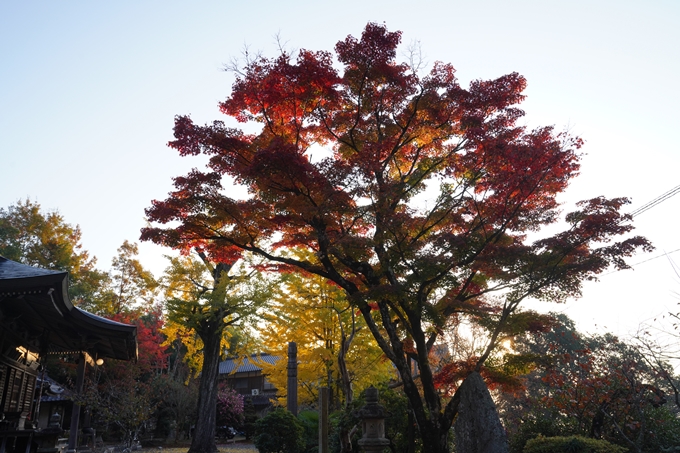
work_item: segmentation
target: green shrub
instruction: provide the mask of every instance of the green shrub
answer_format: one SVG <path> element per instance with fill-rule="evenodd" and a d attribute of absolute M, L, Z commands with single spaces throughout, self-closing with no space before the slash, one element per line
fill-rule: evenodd
<path fill-rule="evenodd" d="M 329 414 L 330 423 L 329 432 L 329 445 L 331 453 L 337 453 L 341 451 L 340 436 L 342 432 L 349 432 L 353 426 L 359 423 L 359 419 L 355 415 L 354 411 L 358 410 L 361 406 L 363 401 L 354 400 L 350 406 L 341 410 L 333 412 Z M 357 440 L 361 433 L 359 429 L 358 434 L 355 434 L 352 439 L 353 451 L 359 451 Z"/>
<path fill-rule="evenodd" d="M 680 452 L 680 420 L 667 405 L 656 408 L 651 408 L 645 411 L 644 415 L 645 419 L 645 426 L 654 427 L 645 433 L 644 440 L 641 446 L 642 450 L 648 452 Z"/>
<path fill-rule="evenodd" d="M 510 453 L 523 453 L 527 441 L 540 435 L 546 437 L 554 437 L 572 433 L 565 430 L 556 416 L 540 416 L 527 417 L 520 423 L 514 425 L 508 436 Z"/>
<path fill-rule="evenodd" d="M 305 449 L 304 430 L 302 424 L 296 417 L 286 410 L 282 408 L 278 408 L 256 422 L 256 436 L 254 440 L 254 444 L 260 453 L 304 453 Z"/>
<path fill-rule="evenodd" d="M 539 436 L 526 442 L 524 453 L 624 453 L 628 450 L 623 447 L 615 445 L 603 440 L 592 439 L 579 436 L 559 437 L 545 437 Z"/>
<path fill-rule="evenodd" d="M 302 424 L 304 431 L 304 438 L 306 451 L 309 451 L 318 446 L 319 440 L 319 416 L 318 412 L 310 410 L 303 410 L 298 415 L 298 419 Z"/>
<path fill-rule="evenodd" d="M 252 399 L 249 397 L 244 400 L 244 418 L 243 431 L 245 436 L 248 441 L 255 435 L 256 428 L 256 424 L 258 417 L 253 404 Z"/>

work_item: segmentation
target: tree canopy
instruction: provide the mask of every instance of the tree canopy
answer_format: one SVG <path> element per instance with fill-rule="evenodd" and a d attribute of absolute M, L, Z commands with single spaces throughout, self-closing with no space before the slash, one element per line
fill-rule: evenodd
<path fill-rule="evenodd" d="M 58 211 L 45 212 L 39 204 L 28 199 L 0 209 L 0 255 L 21 263 L 53 270 L 69 272 L 69 295 L 76 305 L 87 305 L 102 298 L 109 279 L 108 274 L 95 269 L 96 258 L 90 256 L 81 243 L 82 233 L 78 224 L 74 226 L 66 222 Z"/>
<path fill-rule="evenodd" d="M 430 361 L 433 348 L 444 329 L 460 316 L 481 320 L 489 332 L 487 344 L 471 366 L 479 370 L 501 340 L 531 326 L 518 310 L 525 298 L 561 301 L 580 294 L 581 284 L 611 266 L 626 268 L 624 257 L 651 245 L 641 237 L 613 238 L 631 231 L 630 217 L 619 212 L 627 199 L 598 197 L 580 203 L 576 210 L 561 218 L 557 197 L 578 173 L 581 139 L 545 126 L 530 130 L 518 123 L 526 80 L 516 72 L 491 80 L 474 80 L 467 89 L 459 85 L 452 65 L 437 61 L 426 74 L 416 65 L 396 61 L 401 32 L 390 32 L 384 25 L 368 23 L 359 39 L 349 36 L 335 45 L 335 52 L 300 50 L 295 56 L 284 51 L 276 58 L 259 57 L 248 61 L 237 76 L 230 96 L 220 104 L 221 112 L 238 121 L 259 126 L 257 133 L 246 133 L 219 120 L 201 127 L 186 116 L 177 116 L 170 146 L 184 156 L 208 155 L 208 167 L 174 178 L 175 190 L 163 201 L 155 200 L 146 212 L 152 225 L 142 230 L 142 239 L 184 250 L 197 248 L 217 262 L 232 262 L 243 249 L 264 257 L 276 270 L 318 275 L 342 288 L 359 311 L 382 351 L 398 369 L 427 451 L 445 452 L 449 429 L 457 411 L 458 397 L 439 395 Z M 307 247 L 312 253 L 301 259 L 280 253 L 281 247 Z M 541 237 L 541 230 L 563 219 L 565 231 Z M 247 198 L 233 198 L 230 181 L 248 188 Z M 417 363 L 417 377 L 411 371 L 411 359 Z"/>

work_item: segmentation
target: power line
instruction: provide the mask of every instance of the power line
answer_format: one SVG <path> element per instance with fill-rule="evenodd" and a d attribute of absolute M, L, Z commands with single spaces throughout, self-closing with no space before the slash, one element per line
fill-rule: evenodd
<path fill-rule="evenodd" d="M 638 208 L 630 213 L 634 217 L 643 213 L 655 206 L 668 199 L 680 192 L 680 184 L 674 188 L 670 190 L 651 201 Z"/>
<path fill-rule="evenodd" d="M 654 199 L 631 212 L 630 216 L 635 217 L 645 212 L 670 198 L 680 192 L 680 184 L 672 189 Z M 669 252 L 665 252 L 664 254 L 658 255 L 637 263 L 628 266 L 632 268 L 639 265 L 674 253 L 680 251 L 680 248 Z M 624 269 L 618 269 L 605 273 L 600 275 L 602 276 L 609 275 L 620 271 Z"/>
<path fill-rule="evenodd" d="M 639 265 L 659 258 L 664 257 L 676 252 L 680 251 L 680 248 L 667 252 L 665 252 L 662 254 L 655 256 L 634 264 L 629 265 L 630 268 L 634 268 L 634 267 Z M 601 274 L 601 276 L 604 276 L 612 274 L 626 269 L 616 269 L 611 271 L 604 274 Z"/>
<path fill-rule="evenodd" d="M 663 254 L 655 256 L 640 262 L 631 265 L 631 267 L 639 265 L 647 262 L 656 259 L 667 256 L 673 253 L 680 251 L 680 248 L 668 252 L 664 252 Z"/>
<path fill-rule="evenodd" d="M 643 205 L 630 213 L 633 218 L 645 212 L 670 198 L 680 192 L 680 184 L 672 189 L 661 195 L 649 202 Z M 669 252 L 664 252 L 663 254 L 655 256 L 640 262 L 630 265 L 631 269 L 632 268 L 639 265 L 671 254 L 680 251 L 680 248 L 679 248 Z M 603 276 L 611 274 L 619 271 L 623 269 L 617 269 L 602 275 Z"/>

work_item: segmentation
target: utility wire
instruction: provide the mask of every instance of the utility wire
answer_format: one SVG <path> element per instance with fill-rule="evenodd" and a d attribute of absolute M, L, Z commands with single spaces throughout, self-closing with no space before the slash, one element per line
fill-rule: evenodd
<path fill-rule="evenodd" d="M 674 188 L 663 194 L 651 201 L 638 208 L 630 213 L 633 218 L 645 212 L 653 207 L 670 198 L 680 192 L 680 184 Z"/>
<path fill-rule="evenodd" d="M 651 201 L 636 209 L 630 213 L 633 218 L 643 213 L 656 206 L 662 202 L 670 198 L 680 192 L 680 185 L 670 190 Z M 680 248 L 665 253 L 658 255 L 637 263 L 630 265 L 631 268 L 636 266 L 662 257 L 667 256 L 673 253 L 680 251 Z M 619 271 L 622 269 L 618 269 L 601 275 L 603 276 L 611 274 Z"/>
<path fill-rule="evenodd" d="M 633 264 L 631 267 L 639 265 L 655 259 L 670 255 L 671 254 L 680 251 L 680 248 L 667 252 L 663 252 L 665 253 L 650 258 L 640 262 Z"/>
<path fill-rule="evenodd" d="M 633 264 L 630 264 L 629 267 L 632 268 L 641 264 L 663 257 L 667 256 L 676 252 L 680 251 L 680 248 L 668 252 L 664 252 L 664 253 L 647 259 Z M 604 276 L 619 272 L 626 269 L 616 269 L 609 272 L 600 275 Z"/>

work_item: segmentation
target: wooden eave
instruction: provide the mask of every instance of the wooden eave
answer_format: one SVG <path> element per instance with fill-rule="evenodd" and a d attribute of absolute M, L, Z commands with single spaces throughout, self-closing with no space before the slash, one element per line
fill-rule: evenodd
<path fill-rule="evenodd" d="M 3 331 L 0 335 L 8 335 L 12 337 L 13 342 L 36 353 L 68 353 L 85 351 L 93 357 L 133 360 L 137 358 L 136 326 L 116 322 L 89 313 L 74 306 L 68 295 L 68 273 L 32 267 L 12 261 L 0 256 L 0 325 Z"/>

